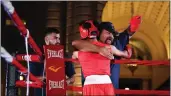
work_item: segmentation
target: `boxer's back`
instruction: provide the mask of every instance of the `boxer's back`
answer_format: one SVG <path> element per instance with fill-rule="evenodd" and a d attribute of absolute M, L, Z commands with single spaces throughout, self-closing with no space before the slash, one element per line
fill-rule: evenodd
<path fill-rule="evenodd" d="M 81 64 L 84 76 L 86 77 L 90 75 L 110 75 L 110 60 L 107 58 L 97 53 L 88 52 L 84 52 L 80 51 L 78 53 L 78 57 L 80 64 Z M 98 42 L 91 42 L 94 44 L 98 46 L 105 47 L 103 46 L 107 46 L 105 44 Z"/>

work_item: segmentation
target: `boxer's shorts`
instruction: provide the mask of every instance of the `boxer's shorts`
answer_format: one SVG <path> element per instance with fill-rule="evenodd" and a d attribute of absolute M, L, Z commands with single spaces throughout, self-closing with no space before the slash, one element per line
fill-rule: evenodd
<path fill-rule="evenodd" d="M 84 84 L 83 91 L 83 95 L 85 96 L 90 95 L 88 96 L 93 95 L 98 95 L 96 96 L 100 95 L 104 95 L 106 96 L 108 95 L 113 96 L 115 95 L 114 90 L 113 84 L 112 84 L 109 76 L 107 75 L 90 75 L 92 76 L 87 76 Z"/>

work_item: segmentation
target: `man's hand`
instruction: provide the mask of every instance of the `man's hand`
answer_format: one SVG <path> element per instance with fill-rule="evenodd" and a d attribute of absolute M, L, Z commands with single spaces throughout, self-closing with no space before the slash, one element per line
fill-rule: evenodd
<path fill-rule="evenodd" d="M 72 59 L 77 59 L 78 57 L 78 51 L 74 51 L 72 55 Z"/>
<path fill-rule="evenodd" d="M 130 59 L 132 55 L 132 47 L 129 45 L 126 46 L 126 51 L 128 56 L 126 58 Z"/>
<path fill-rule="evenodd" d="M 99 50 L 99 54 L 109 59 L 114 59 L 114 57 L 112 53 L 111 54 L 111 50 L 109 46 L 104 46 L 106 47 L 101 47 Z"/>
<path fill-rule="evenodd" d="M 46 77 L 43 78 L 43 76 L 38 76 L 37 78 L 43 82 L 46 83 Z"/>
<path fill-rule="evenodd" d="M 73 84 L 75 81 L 75 77 L 74 76 L 70 78 L 69 78 L 66 80 L 67 84 Z"/>
<path fill-rule="evenodd" d="M 37 78 L 41 80 L 42 81 L 46 79 L 46 77 L 43 78 L 43 76 L 38 76 Z"/>

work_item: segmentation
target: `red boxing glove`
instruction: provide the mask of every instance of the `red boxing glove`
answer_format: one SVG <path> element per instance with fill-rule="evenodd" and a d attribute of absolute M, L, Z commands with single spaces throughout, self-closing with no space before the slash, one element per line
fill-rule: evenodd
<path fill-rule="evenodd" d="M 141 16 L 134 16 L 130 21 L 130 31 L 131 33 L 135 33 L 139 27 L 139 26 L 141 22 Z"/>
<path fill-rule="evenodd" d="M 130 45 L 126 45 L 126 50 L 128 54 L 128 56 L 126 58 L 130 59 L 132 55 L 132 47 Z"/>

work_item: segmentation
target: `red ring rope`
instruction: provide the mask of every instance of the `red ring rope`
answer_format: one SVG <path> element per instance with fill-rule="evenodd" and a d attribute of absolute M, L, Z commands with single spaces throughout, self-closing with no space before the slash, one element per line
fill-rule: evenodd
<path fill-rule="evenodd" d="M 170 60 L 164 60 L 166 61 L 162 60 L 155 60 L 151 61 L 147 60 L 132 60 L 126 59 L 128 60 L 112 60 L 113 63 L 118 64 L 133 64 L 146 65 L 151 66 L 149 65 L 153 66 L 151 65 L 155 66 L 160 65 L 165 65 L 170 66 Z M 28 55 L 30 56 L 30 60 L 28 61 L 36 62 L 40 62 L 40 57 L 37 55 Z M 20 61 L 26 61 L 25 55 L 26 56 L 25 54 L 18 54 L 17 56 L 16 54 L 16 59 Z M 79 63 L 79 61 L 75 59 L 65 59 L 65 61 L 70 61 Z"/>
<path fill-rule="evenodd" d="M 129 94 L 134 95 L 132 94 L 137 95 L 154 95 L 165 96 L 169 96 L 170 92 L 171 91 L 163 91 L 149 90 L 127 90 L 119 89 L 115 89 L 115 93 L 118 94 Z M 67 85 L 67 90 L 70 90 L 78 92 L 82 92 L 82 87 L 68 86 Z"/>
<path fill-rule="evenodd" d="M 39 55 L 35 55 L 29 54 L 29 61 L 36 62 L 41 62 L 40 56 Z M 27 55 L 25 54 L 19 54 L 15 56 L 17 60 L 22 61 L 26 61 L 27 59 Z"/>
<path fill-rule="evenodd" d="M 126 59 L 128 60 L 113 60 L 113 63 L 118 64 L 133 64 L 146 65 L 165 65 L 170 66 L 170 60 L 164 60 L 166 61 L 158 60 L 154 61 L 144 60 L 130 60 Z M 65 59 L 65 61 L 70 61 L 79 63 L 79 61 L 75 59 Z"/>

